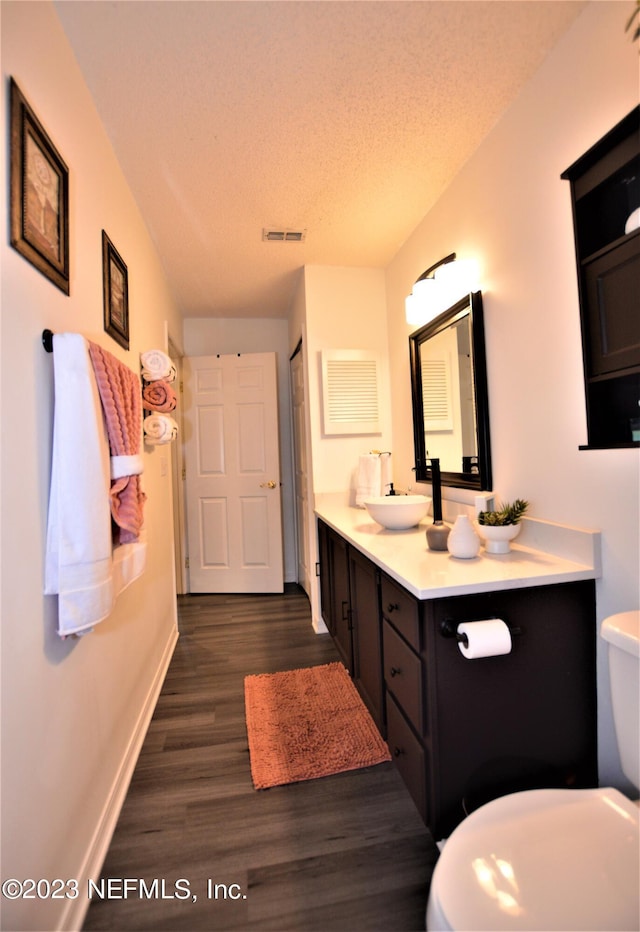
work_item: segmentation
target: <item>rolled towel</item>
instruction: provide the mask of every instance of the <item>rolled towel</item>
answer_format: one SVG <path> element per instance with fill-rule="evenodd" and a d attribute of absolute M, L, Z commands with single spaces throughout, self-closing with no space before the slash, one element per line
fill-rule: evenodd
<path fill-rule="evenodd" d="M 177 436 L 178 430 L 178 426 L 174 419 L 166 414 L 157 413 L 147 416 L 144 420 L 143 424 L 145 436 L 145 442 L 150 445 L 159 445 L 169 443 Z"/>
<path fill-rule="evenodd" d="M 163 413 L 167 413 L 172 411 L 176 408 L 177 400 L 175 392 L 171 385 L 164 380 L 160 379 L 144 386 L 142 393 L 143 405 L 147 410 Z"/>
<path fill-rule="evenodd" d="M 176 377 L 176 370 L 170 358 L 161 350 L 153 349 L 143 352 L 140 357 L 142 370 L 142 376 L 145 381 L 152 382 L 162 379 L 168 382 L 173 382 Z"/>

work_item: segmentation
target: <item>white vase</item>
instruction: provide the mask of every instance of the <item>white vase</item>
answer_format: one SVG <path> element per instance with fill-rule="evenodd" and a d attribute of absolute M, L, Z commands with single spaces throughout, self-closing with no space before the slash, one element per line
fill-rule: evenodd
<path fill-rule="evenodd" d="M 510 541 L 514 539 L 519 533 L 521 528 L 521 524 L 504 525 L 499 526 L 483 525 L 477 524 L 477 529 L 484 542 L 486 552 L 494 554 L 507 554 L 510 550 Z"/>
<path fill-rule="evenodd" d="M 476 557 L 480 549 L 480 540 L 473 527 L 467 515 L 459 515 L 449 535 L 447 542 L 447 549 L 452 556 L 462 559 L 470 559 Z"/>

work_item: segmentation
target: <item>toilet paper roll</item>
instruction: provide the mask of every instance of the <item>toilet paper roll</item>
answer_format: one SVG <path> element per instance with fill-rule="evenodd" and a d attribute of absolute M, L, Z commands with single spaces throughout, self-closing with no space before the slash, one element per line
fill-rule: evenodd
<path fill-rule="evenodd" d="M 467 641 L 466 645 L 461 640 L 458 644 L 459 650 L 465 658 L 470 660 L 507 654 L 511 651 L 512 646 L 511 635 L 508 627 L 502 619 L 491 619 L 481 621 L 469 622 L 458 624 L 457 631 L 459 635 L 466 635 Z"/>

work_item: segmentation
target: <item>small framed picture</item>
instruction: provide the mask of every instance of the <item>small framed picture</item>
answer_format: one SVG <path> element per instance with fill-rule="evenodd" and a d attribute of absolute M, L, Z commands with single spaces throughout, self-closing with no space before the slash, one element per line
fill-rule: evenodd
<path fill-rule="evenodd" d="M 11 110 L 10 181 L 11 245 L 66 294 L 69 295 L 69 184 L 67 167 L 12 77 L 10 84 Z"/>
<path fill-rule="evenodd" d="M 129 350 L 129 327 L 128 284 L 127 267 L 103 229 L 102 234 L 103 279 L 104 318 L 104 330 L 125 349 Z"/>

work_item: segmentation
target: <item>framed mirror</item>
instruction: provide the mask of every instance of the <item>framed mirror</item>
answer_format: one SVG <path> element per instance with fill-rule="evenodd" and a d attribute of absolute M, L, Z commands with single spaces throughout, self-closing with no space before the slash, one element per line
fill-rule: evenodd
<path fill-rule="evenodd" d="M 429 458 L 439 458 L 443 485 L 454 487 L 491 491 L 492 482 L 488 399 L 482 297 L 479 290 L 459 301 L 432 321 L 409 336 L 416 481 L 430 481 Z"/>

